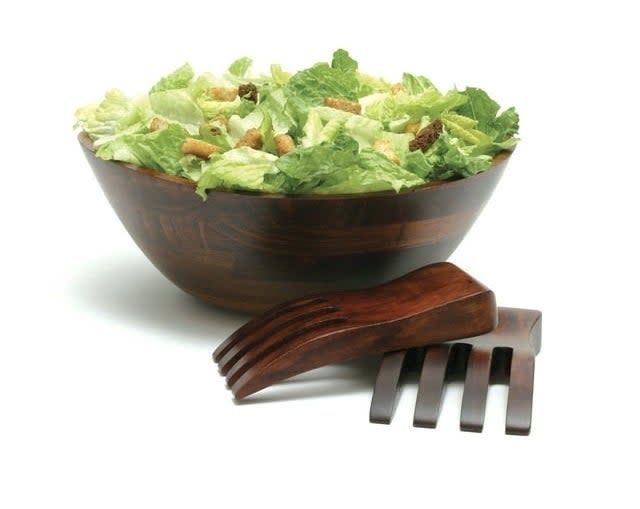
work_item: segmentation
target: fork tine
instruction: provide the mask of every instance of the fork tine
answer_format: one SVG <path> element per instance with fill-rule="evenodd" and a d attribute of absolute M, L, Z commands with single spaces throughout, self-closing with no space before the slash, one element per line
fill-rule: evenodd
<path fill-rule="evenodd" d="M 261 337 L 261 341 L 249 349 L 238 355 L 234 362 L 227 363 L 227 383 L 231 388 L 238 378 L 254 365 L 263 359 L 272 355 L 289 342 L 298 339 L 308 332 L 313 331 L 338 323 L 343 323 L 346 319 L 336 314 L 335 308 L 331 308 L 329 312 L 315 315 L 311 317 L 300 320 L 295 320 L 280 328 L 267 336 Z"/>
<path fill-rule="evenodd" d="M 447 367 L 450 351 L 450 345 L 437 345 L 427 347 L 420 376 L 414 416 L 413 425 L 417 427 L 422 427 L 435 428 L 438 420 Z"/>
<path fill-rule="evenodd" d="M 287 313 L 278 317 L 239 340 L 227 350 L 227 352 L 220 358 L 218 362 L 221 374 L 227 375 L 232 368 L 244 357 L 258 354 L 273 341 L 297 326 L 300 327 L 310 320 L 335 313 L 337 308 L 320 303 L 321 304 L 314 304 L 312 308 L 305 305 L 303 313 Z"/>
<path fill-rule="evenodd" d="M 535 360 L 535 352 L 532 350 L 522 350 L 514 349 L 512 358 L 509 385 L 506 419 L 506 433 L 513 435 L 529 435 L 531 426 L 533 393 Z"/>
<path fill-rule="evenodd" d="M 490 375 L 493 349 L 484 347 L 475 347 L 470 350 L 467 366 L 460 419 L 460 429 L 464 431 L 481 432 L 483 428 L 486 404 Z"/>
<path fill-rule="evenodd" d="M 309 299 L 296 300 L 292 302 L 286 302 L 275 307 L 267 313 L 251 320 L 237 330 L 217 347 L 212 356 L 215 362 L 219 362 L 220 358 L 225 355 L 228 350 L 236 344 L 240 340 L 271 321 L 282 315 L 298 310 L 306 306 L 326 302 L 327 300 L 319 297 L 307 298 Z"/>
<path fill-rule="evenodd" d="M 241 374 L 228 384 L 236 399 L 240 399 L 282 380 L 303 372 L 340 360 L 341 351 L 332 340 L 334 333 L 344 331 L 348 318 L 338 317 L 322 320 L 298 329 L 280 342 L 274 345 L 258 359 L 250 365 L 246 365 Z M 329 343 L 334 347 L 330 352 L 326 347 Z M 324 358 L 316 354 L 322 351 Z M 331 360 L 326 359 L 333 356 Z"/>
<path fill-rule="evenodd" d="M 289 313 L 283 315 L 271 321 L 263 327 L 256 329 L 245 337 L 237 341 L 227 351 L 218 361 L 221 374 L 226 375 L 230 370 L 243 356 L 248 355 L 257 354 L 271 341 L 273 337 L 279 337 L 280 334 L 296 326 L 302 326 L 308 321 L 318 317 L 329 315 L 338 310 L 335 307 L 322 304 L 318 304 L 313 307 L 305 306 L 304 312 L 295 314 Z"/>
<path fill-rule="evenodd" d="M 393 415 L 400 376 L 409 350 L 399 350 L 401 351 L 391 352 L 384 355 L 378 372 L 371 403 L 369 420 L 373 423 L 390 424 Z"/>

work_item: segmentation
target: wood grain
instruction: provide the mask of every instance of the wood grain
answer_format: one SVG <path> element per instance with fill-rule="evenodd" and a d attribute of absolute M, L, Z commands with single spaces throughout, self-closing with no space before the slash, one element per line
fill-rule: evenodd
<path fill-rule="evenodd" d="M 398 359 L 418 354 L 419 360 L 418 365 L 422 364 L 414 420 L 414 426 L 435 427 L 438 419 L 444 383 L 448 381 L 464 381 L 464 387 L 460 418 L 460 429 L 464 431 L 481 432 L 484 424 L 487 395 L 490 384 L 507 384 L 509 388 L 505 430 L 506 434 L 527 435 L 531 429 L 535 357 L 540 352 L 542 313 L 535 310 L 500 307 L 498 311 L 498 326 L 486 334 L 452 341 L 442 345 L 427 346 L 424 350 L 400 351 L 386 354 L 381 364 L 371 403 L 370 422 L 387 424 L 391 422 L 400 374 L 399 370 L 411 371 L 406 362 L 399 366 Z"/>
<path fill-rule="evenodd" d="M 187 292 L 206 302 L 223 307 L 258 313 L 280 302 L 312 293 L 366 287 L 390 280 L 426 264 L 446 260 L 458 245 L 481 211 L 503 173 L 509 153 L 498 154 L 490 170 L 469 178 L 426 186 L 399 193 L 389 192 L 352 195 L 314 195 L 292 196 L 211 190 L 205 203 L 195 194 L 193 182 L 147 169 L 97 158 L 89 138 L 81 133 L 78 140 L 107 198 L 130 235 L 149 259 L 168 279 Z"/>
<path fill-rule="evenodd" d="M 240 399 L 286 378 L 323 366 L 375 354 L 426 345 L 483 334 L 493 329 L 497 322 L 495 298 L 490 290 L 453 264 L 441 262 L 414 271 L 400 278 L 373 288 L 324 294 L 293 301 L 254 319 L 228 338 L 214 353 L 214 359 L 218 364 L 236 398 Z"/>

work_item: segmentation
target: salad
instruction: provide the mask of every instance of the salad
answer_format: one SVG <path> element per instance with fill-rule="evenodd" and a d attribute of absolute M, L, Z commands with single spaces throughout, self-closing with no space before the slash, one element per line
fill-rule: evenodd
<path fill-rule="evenodd" d="M 76 125 L 90 137 L 99 158 L 126 162 L 197 181 L 196 192 L 205 200 L 209 188 L 292 194 L 319 193 L 356 193 L 407 189 L 430 182 L 471 176 L 487 169 L 498 152 L 511 149 L 517 144 L 518 116 L 513 107 L 504 110 L 481 89 L 451 90 L 442 94 L 427 77 L 405 73 L 399 82 L 393 83 L 360 72 L 358 64 L 346 51 L 338 49 L 329 63 L 319 63 L 292 75 L 277 65 L 271 66 L 269 75 L 250 75 L 251 60 L 245 57 L 236 60 L 221 77 L 207 73 L 196 76 L 188 63 L 156 82 L 146 95 L 131 99 L 117 89 L 109 90 L 101 103 L 80 108 L 75 113 Z"/>

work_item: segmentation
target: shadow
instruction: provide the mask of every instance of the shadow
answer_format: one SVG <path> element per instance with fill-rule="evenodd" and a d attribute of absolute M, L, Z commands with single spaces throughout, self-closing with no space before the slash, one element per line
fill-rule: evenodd
<path fill-rule="evenodd" d="M 116 320 L 131 326 L 157 331 L 163 337 L 171 336 L 177 340 L 209 345 L 214 347 L 250 318 L 247 314 L 225 310 L 204 304 L 176 287 L 161 274 L 145 258 L 121 255 L 91 261 L 77 267 L 68 280 L 66 290 L 69 300 L 75 304 L 79 310 Z"/>
<path fill-rule="evenodd" d="M 69 276 L 65 290 L 68 298 L 78 311 L 94 315 L 148 331 L 156 331 L 163 340 L 170 339 L 177 342 L 188 342 L 213 349 L 229 335 L 251 318 L 248 314 L 220 309 L 205 304 L 175 287 L 144 258 L 129 254 L 94 260 L 78 266 Z M 233 400 L 238 405 L 243 405 L 344 395 L 372 391 L 380 360 L 377 356 L 320 368 L 283 381 L 243 400 Z M 211 370 L 217 369 L 212 362 Z"/>
<path fill-rule="evenodd" d="M 327 366 L 287 379 L 242 400 L 234 400 L 235 405 L 242 406 L 263 403 L 268 403 L 344 395 L 372 391 L 380 362 L 380 357 L 374 356 L 330 366 Z"/>

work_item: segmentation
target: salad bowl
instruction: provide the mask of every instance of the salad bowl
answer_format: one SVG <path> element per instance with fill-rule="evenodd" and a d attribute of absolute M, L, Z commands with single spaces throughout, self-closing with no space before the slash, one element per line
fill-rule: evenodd
<path fill-rule="evenodd" d="M 498 153 L 488 170 L 468 178 L 427 184 L 409 190 L 341 195 L 288 195 L 216 190 L 210 190 L 205 202 L 194 192 L 195 182 L 133 165 L 98 158 L 89 137 L 81 132 L 79 140 L 86 157 L 109 202 L 133 240 L 160 272 L 181 289 L 203 301 L 220 307 L 254 313 L 265 310 L 283 301 L 318 292 L 363 288 L 379 284 L 430 263 L 446 260 L 457 247 L 482 210 L 502 175 L 509 159 L 510 152 Z"/>

